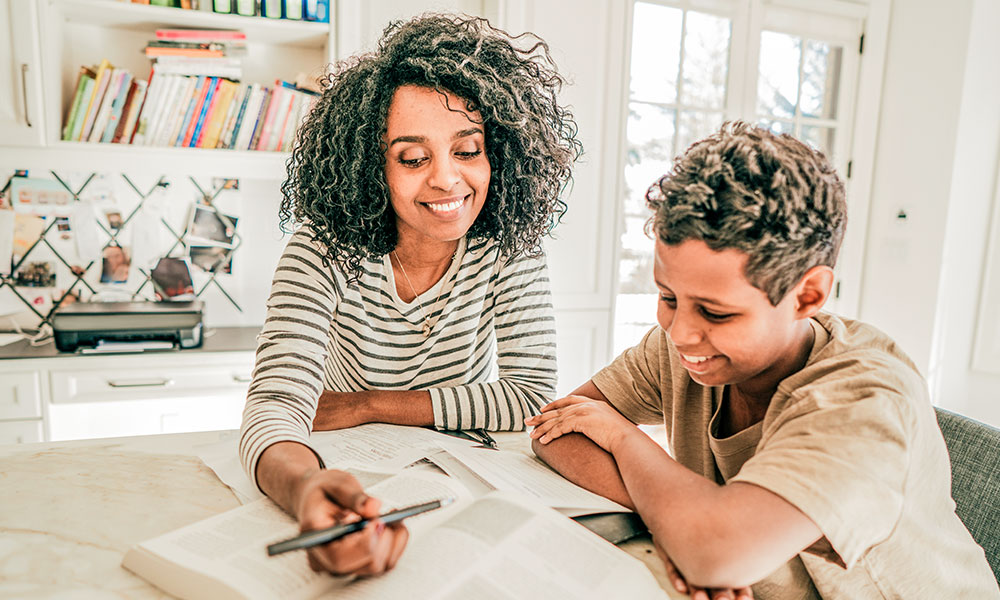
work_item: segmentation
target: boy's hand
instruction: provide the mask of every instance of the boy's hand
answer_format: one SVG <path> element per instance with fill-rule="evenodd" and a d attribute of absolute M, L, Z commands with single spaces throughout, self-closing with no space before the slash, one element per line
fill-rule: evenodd
<path fill-rule="evenodd" d="M 691 596 L 693 600 L 753 600 L 753 593 L 750 587 L 739 588 L 735 589 L 703 588 L 688 584 L 685 578 L 676 567 L 666 553 L 654 539 L 654 546 L 664 565 L 668 578 L 677 591 Z"/>
<path fill-rule="evenodd" d="M 635 425 L 618 412 L 609 403 L 581 396 L 568 396 L 544 406 L 541 414 L 525 419 L 525 424 L 534 428 L 529 437 L 545 444 L 565 434 L 576 432 L 582 433 L 606 451 L 613 454 L 614 449 L 621 440 L 630 433 L 639 432 Z"/>

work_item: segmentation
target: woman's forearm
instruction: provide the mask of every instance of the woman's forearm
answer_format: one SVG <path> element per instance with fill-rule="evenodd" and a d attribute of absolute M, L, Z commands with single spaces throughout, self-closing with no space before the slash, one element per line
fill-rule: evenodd
<path fill-rule="evenodd" d="M 289 441 L 282 441 L 271 445 L 262 452 L 256 468 L 257 482 L 261 490 L 287 512 L 297 518 L 299 484 L 320 469 L 319 460 L 311 449 L 301 443 Z"/>
<path fill-rule="evenodd" d="M 366 423 L 378 422 L 404 425 L 425 426 L 434 424 L 434 415 L 429 391 L 376 390 L 353 392 L 335 392 L 327 390 L 322 393 L 318 401 L 317 409 L 313 424 L 313 431 L 342 429 Z"/>

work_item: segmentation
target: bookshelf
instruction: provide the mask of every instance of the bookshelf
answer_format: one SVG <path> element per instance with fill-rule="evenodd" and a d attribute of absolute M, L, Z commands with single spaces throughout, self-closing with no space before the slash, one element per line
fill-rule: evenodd
<path fill-rule="evenodd" d="M 146 166 L 155 165 L 172 171 L 198 173 L 208 170 L 228 176 L 282 179 L 287 152 L 216 150 L 61 141 L 65 115 L 73 99 L 79 66 L 97 64 L 105 58 L 117 67 L 127 69 L 138 79 L 149 79 L 151 61 L 142 52 L 157 28 L 237 29 L 247 34 L 247 52 L 243 59 L 243 82 L 272 85 L 276 79 L 293 80 L 300 72 L 311 78 L 320 76 L 336 57 L 335 23 L 278 20 L 136 4 L 118 0 L 0 0 L 0 9 L 12 16 L 10 30 L 20 29 L 21 40 L 8 36 L 7 53 L 11 55 L 2 68 L 17 76 L 23 55 L 34 56 L 23 101 L 20 86 L 6 93 L 0 102 L 7 105 L 10 131 L 19 133 L 0 142 L 0 158 L 41 156 L 56 163 L 74 163 L 85 169 L 121 168 L 127 165 Z M 25 113 L 33 120 L 31 129 L 25 127 Z"/>

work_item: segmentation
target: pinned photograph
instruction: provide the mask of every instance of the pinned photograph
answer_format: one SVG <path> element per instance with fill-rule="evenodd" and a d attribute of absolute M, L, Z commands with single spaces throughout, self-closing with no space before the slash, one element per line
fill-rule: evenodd
<path fill-rule="evenodd" d="M 119 230 L 123 225 L 123 218 L 121 212 L 114 210 L 110 210 L 105 213 L 109 226 L 113 230 Z"/>
<path fill-rule="evenodd" d="M 102 255 L 102 269 L 100 282 L 105 284 L 114 283 L 123 283 L 127 281 L 131 264 L 130 256 L 126 248 L 114 245 L 104 248 Z"/>
<path fill-rule="evenodd" d="M 210 245 L 232 247 L 238 218 L 233 216 L 220 213 L 210 207 L 202 205 L 194 205 L 191 222 L 188 228 L 188 238 L 200 245 Z"/>
<path fill-rule="evenodd" d="M 210 273 L 231 274 L 232 264 L 232 250 L 218 246 L 189 246 L 189 252 L 191 263 L 203 270 Z"/>
<path fill-rule="evenodd" d="M 55 265 L 51 262 L 31 262 L 23 266 L 14 273 L 13 280 L 15 286 L 24 287 L 52 287 L 55 283 Z"/>
<path fill-rule="evenodd" d="M 58 181 L 46 179 L 21 177 L 15 177 L 10 180 L 12 204 L 16 211 L 31 214 L 50 214 L 54 212 L 61 213 L 68 212 L 73 203 L 73 195 L 63 186 Z"/>
<path fill-rule="evenodd" d="M 186 261 L 181 258 L 162 257 L 150 274 L 155 290 L 157 300 L 189 300 L 194 298 L 194 290 L 191 275 Z"/>

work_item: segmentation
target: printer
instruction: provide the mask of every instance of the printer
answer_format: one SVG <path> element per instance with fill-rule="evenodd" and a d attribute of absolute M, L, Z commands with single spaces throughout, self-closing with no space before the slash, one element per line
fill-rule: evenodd
<path fill-rule="evenodd" d="M 63 352 L 88 351 L 128 352 L 154 349 L 193 348 L 202 346 L 202 327 L 203 303 L 198 300 L 187 301 L 149 302 L 113 302 L 73 303 L 56 310 L 51 320 L 56 347 Z"/>

